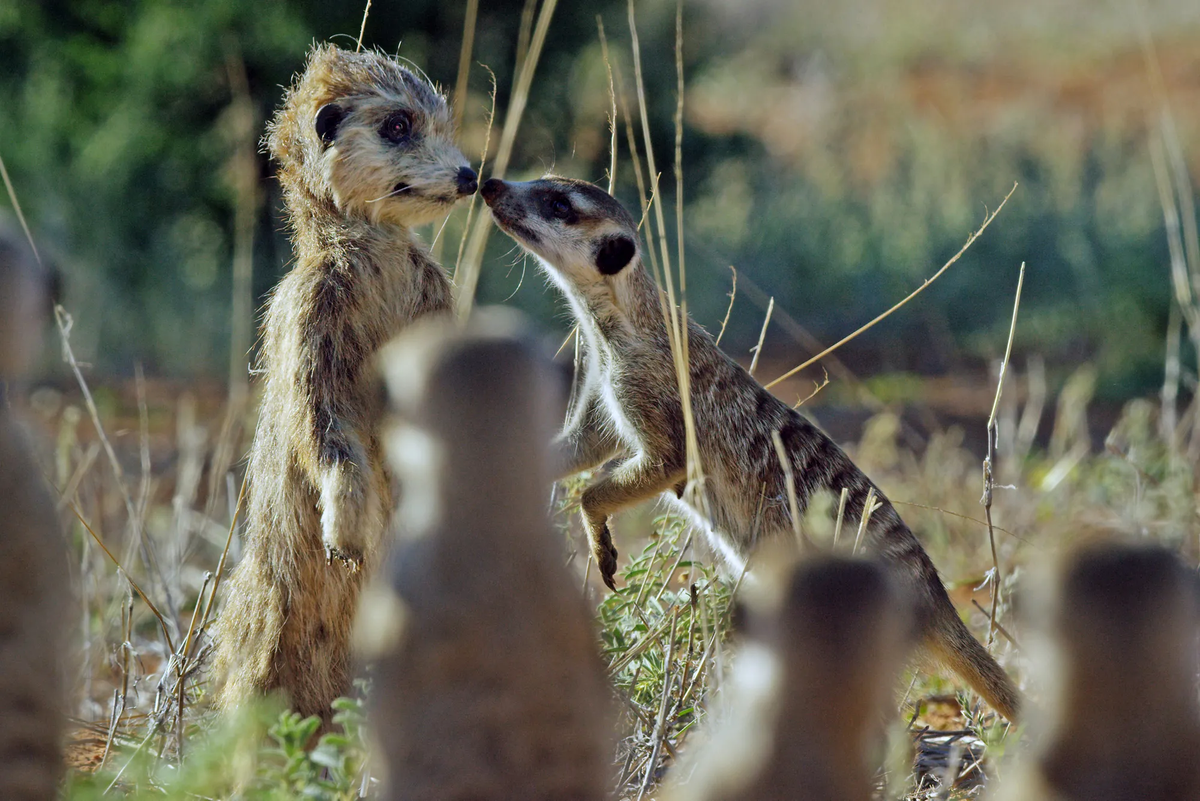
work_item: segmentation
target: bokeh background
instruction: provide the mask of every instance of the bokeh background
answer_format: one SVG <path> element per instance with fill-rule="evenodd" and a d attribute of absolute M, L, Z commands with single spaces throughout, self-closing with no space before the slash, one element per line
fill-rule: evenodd
<path fill-rule="evenodd" d="M 733 264 L 740 282 L 724 345 L 748 361 L 770 296 L 777 302 L 758 373 L 769 379 L 883 311 L 934 272 L 1014 185 L 1021 184 L 996 222 L 952 270 L 919 299 L 839 353 L 847 370 L 868 380 L 852 389 L 886 402 L 925 402 L 953 413 L 986 413 L 991 395 L 988 365 L 1003 352 L 1018 266 L 1029 264 L 1013 364 L 1041 357 L 1052 393 L 1083 364 L 1094 368 L 1098 408 L 1159 390 L 1173 318 L 1169 240 L 1162 191 L 1177 208 L 1200 174 L 1200 4 L 1188 0 L 1016 0 L 987 4 L 942 0 L 816 2 L 812 0 L 689 0 L 684 7 L 685 120 L 683 158 L 689 305 L 697 320 L 715 332 L 726 312 Z M 140 363 L 148 376 L 221 382 L 241 363 L 235 351 L 291 256 L 272 167 L 256 145 L 264 124 L 312 41 L 329 39 L 353 48 L 362 16 L 361 3 L 254 0 L 0 0 L 0 150 L 36 236 L 64 273 L 76 353 L 98 376 L 129 377 Z M 524 178 L 550 170 L 602 183 L 608 160 L 608 86 L 596 23 L 602 17 L 627 103 L 636 110 L 626 5 L 620 1 L 564 2 L 554 16 L 508 175 Z M 372 6 L 364 42 L 412 60 L 449 91 L 457 78 L 465 2 L 379 0 Z M 462 148 L 478 165 L 495 74 L 497 121 L 504 118 L 529 7 L 509 0 L 481 4 L 464 113 Z M 647 96 L 666 203 L 674 204 L 675 4 L 666 0 L 641 0 L 638 14 Z M 478 298 L 525 307 L 549 330 L 567 328 L 553 294 L 504 237 L 493 236 Z M 628 204 L 638 202 L 622 130 L 617 192 Z M 444 262 L 452 268 L 462 211 L 447 226 Z M 253 268 L 249 284 L 233 281 L 238 258 Z M 64 374 L 51 352 L 42 368 L 47 379 Z M 845 382 L 834 381 L 821 403 L 845 397 Z M 1184 204 L 1181 248 L 1196 213 Z M 788 391 L 808 394 L 816 368 Z M 1183 347 L 1184 393 L 1193 358 Z M 1156 148 L 1168 183 L 1155 181 Z"/>

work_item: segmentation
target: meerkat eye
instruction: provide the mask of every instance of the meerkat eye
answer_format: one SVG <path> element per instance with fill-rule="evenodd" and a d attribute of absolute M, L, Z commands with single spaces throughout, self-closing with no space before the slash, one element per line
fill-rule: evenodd
<path fill-rule="evenodd" d="M 379 133 L 382 137 L 394 144 L 399 144 L 408 139 L 412 131 L 412 117 L 407 111 L 397 111 L 389 116 L 384 122 Z"/>
<path fill-rule="evenodd" d="M 571 207 L 569 203 L 564 199 L 560 198 L 556 198 L 551 205 L 552 210 L 555 216 L 564 219 L 570 215 Z"/>

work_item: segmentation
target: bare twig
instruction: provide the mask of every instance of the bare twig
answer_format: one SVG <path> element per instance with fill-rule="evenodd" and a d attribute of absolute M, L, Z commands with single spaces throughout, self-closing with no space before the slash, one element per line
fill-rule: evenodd
<path fill-rule="evenodd" d="M 987 454 L 983 463 L 983 479 L 984 487 L 981 502 L 984 506 L 989 535 L 989 542 L 993 563 L 992 590 L 988 646 L 993 644 L 997 623 L 996 618 L 1002 577 L 997 554 L 992 516 L 992 505 L 994 485 L 994 461 L 997 432 L 996 419 L 1015 332 L 1026 264 L 1022 263 L 1020 270 L 1009 334 L 1004 357 L 1000 367 L 996 392 L 987 424 Z"/>
<path fill-rule="evenodd" d="M 666 736 L 665 724 L 668 701 L 670 696 L 671 680 L 671 665 L 673 658 L 676 626 L 678 615 L 676 610 L 672 612 L 671 625 L 671 632 L 667 643 L 664 669 L 663 690 L 659 712 L 652 737 L 654 742 L 639 795 L 639 800 L 644 797 L 649 788 L 661 748 Z"/>
<path fill-rule="evenodd" d="M 754 375 L 764 342 L 766 332 L 770 322 L 774 307 L 774 299 L 772 296 L 769 301 L 767 309 L 756 346 L 753 349 L 753 357 L 748 371 L 751 376 Z"/>
<path fill-rule="evenodd" d="M 40 256 L 17 197 L 3 158 L 0 156 L 0 178 L 2 178 L 15 213 L 28 241 L 36 261 L 42 265 Z"/>
<path fill-rule="evenodd" d="M 372 3 L 372 0 L 366 0 L 366 2 L 356 46 L 356 52 L 360 52 L 365 32 L 365 28 Z"/>
<path fill-rule="evenodd" d="M 733 306 L 736 297 L 738 274 L 736 269 L 733 265 L 729 265 L 732 275 L 732 281 L 731 290 L 729 294 L 729 302 L 726 313 L 722 322 L 720 330 L 714 344 L 718 347 L 728 324 Z"/>
<path fill-rule="evenodd" d="M 768 389 L 818 361 L 882 321 L 921 293 L 936 280 L 951 266 L 958 261 L 965 252 L 986 229 L 1000 212 L 1018 186 L 1015 182 L 1013 187 L 994 211 L 987 215 L 980 227 L 970 235 L 961 249 L 932 276 L 919 287 L 898 303 L 863 326 L 825 350 L 765 385 Z"/>

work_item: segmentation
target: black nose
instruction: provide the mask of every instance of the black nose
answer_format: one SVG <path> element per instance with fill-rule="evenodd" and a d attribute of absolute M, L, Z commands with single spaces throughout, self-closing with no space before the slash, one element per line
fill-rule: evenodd
<path fill-rule="evenodd" d="M 481 189 L 481 193 L 486 203 L 490 204 L 503 193 L 506 188 L 506 184 L 503 180 L 495 178 L 491 178 L 484 182 Z"/>
<path fill-rule="evenodd" d="M 457 190 L 460 195 L 472 195 L 478 190 L 477 175 L 470 167 L 462 167 L 458 172 L 456 178 Z"/>

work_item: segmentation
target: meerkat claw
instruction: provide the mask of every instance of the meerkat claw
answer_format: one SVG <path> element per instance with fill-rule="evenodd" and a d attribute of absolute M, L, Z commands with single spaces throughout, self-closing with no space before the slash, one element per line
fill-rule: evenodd
<path fill-rule="evenodd" d="M 343 550 L 335 546 L 325 545 L 326 560 L 328 565 L 332 565 L 335 559 L 350 569 L 351 573 L 357 573 L 362 566 L 363 562 L 363 557 L 358 554 L 353 554 Z"/>

